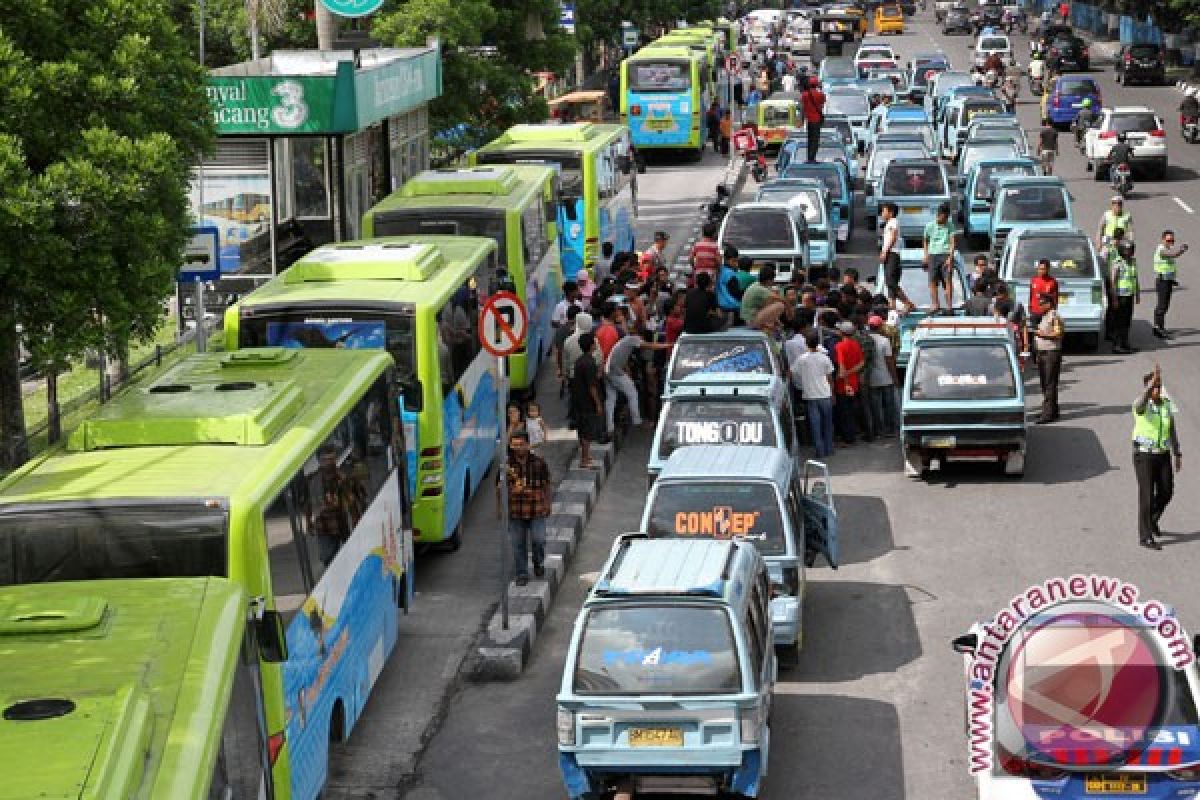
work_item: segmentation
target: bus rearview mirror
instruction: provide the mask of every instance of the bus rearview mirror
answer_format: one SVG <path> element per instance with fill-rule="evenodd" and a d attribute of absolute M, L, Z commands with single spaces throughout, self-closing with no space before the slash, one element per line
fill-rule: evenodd
<path fill-rule="evenodd" d="M 404 389 L 404 410 L 411 412 L 418 413 L 423 410 L 423 390 L 419 381 Z"/>
<path fill-rule="evenodd" d="M 282 663 L 288 661 L 288 653 L 285 629 L 282 615 L 278 611 L 272 610 L 264 610 L 255 622 L 256 633 L 261 659 L 267 663 Z"/>

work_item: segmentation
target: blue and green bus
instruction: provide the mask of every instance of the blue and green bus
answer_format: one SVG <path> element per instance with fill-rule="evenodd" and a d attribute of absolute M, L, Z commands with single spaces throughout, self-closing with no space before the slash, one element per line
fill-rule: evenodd
<path fill-rule="evenodd" d="M 704 115 L 710 100 L 711 76 L 704 56 L 688 47 L 651 45 L 623 60 L 620 67 L 621 118 L 629 127 L 634 145 L 639 149 L 663 149 L 690 150 L 697 157 L 701 155 L 704 142 Z"/>
<path fill-rule="evenodd" d="M 636 160 L 629 129 L 623 125 L 588 123 L 517 125 L 471 155 L 472 165 L 527 164 L 551 164 L 559 170 L 561 191 L 559 218 L 562 269 L 565 278 L 573 279 L 581 268 L 588 268 L 597 280 L 608 274 L 611 259 L 616 252 L 635 250 L 638 191 Z"/>
<path fill-rule="evenodd" d="M 549 355 L 553 332 L 551 320 L 554 309 L 561 298 L 560 240 L 557 221 L 559 192 L 556 169 L 547 165 L 522 165 L 433 170 L 420 173 L 364 215 L 362 227 L 364 237 L 431 234 L 486 236 L 497 241 L 501 283 L 506 280 L 527 308 L 528 322 L 525 341 L 507 361 L 512 389 L 523 392 L 534 387 L 539 365 Z"/>
<path fill-rule="evenodd" d="M 465 508 L 491 466 L 499 433 L 497 360 L 481 348 L 478 332 L 479 313 L 488 296 L 501 287 L 496 242 L 493 238 L 428 235 L 369 239 L 321 246 L 226 311 L 226 348 L 252 347 L 386 349 L 395 360 L 394 380 L 404 428 L 412 503 L 414 541 L 457 549 L 461 542 Z"/>

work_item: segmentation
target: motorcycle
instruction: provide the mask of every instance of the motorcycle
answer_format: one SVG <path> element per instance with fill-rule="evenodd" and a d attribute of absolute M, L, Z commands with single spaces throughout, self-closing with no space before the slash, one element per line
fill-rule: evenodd
<path fill-rule="evenodd" d="M 1074 134 L 1075 145 L 1081 154 L 1086 154 L 1086 133 L 1092 125 L 1086 123 L 1077 118 L 1072 124 L 1072 130 Z"/>
<path fill-rule="evenodd" d="M 1184 117 L 1182 121 L 1182 136 L 1185 141 L 1193 144 L 1200 140 L 1200 118 L 1194 116 L 1190 117 Z"/>
<path fill-rule="evenodd" d="M 746 163 L 750 166 L 751 174 L 756 183 L 761 183 L 767 179 L 768 169 L 765 153 L 765 141 L 760 137 L 757 141 L 757 145 L 754 149 L 746 151 L 744 158 Z"/>
<path fill-rule="evenodd" d="M 706 221 L 718 226 L 722 222 L 730 207 L 730 196 L 729 191 L 723 182 L 716 185 L 715 197 L 711 202 L 705 203 L 702 207 L 706 215 Z"/>
<path fill-rule="evenodd" d="M 1129 164 L 1123 162 L 1113 165 L 1110 169 L 1111 176 L 1110 179 L 1112 189 L 1118 193 L 1123 198 L 1127 197 L 1132 191 L 1134 186 L 1132 175 L 1132 170 Z"/>

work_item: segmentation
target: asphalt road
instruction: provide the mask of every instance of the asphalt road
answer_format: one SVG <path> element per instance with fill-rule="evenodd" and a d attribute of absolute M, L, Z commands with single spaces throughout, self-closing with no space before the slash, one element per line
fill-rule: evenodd
<path fill-rule="evenodd" d="M 1196 398 L 1200 389 L 1195 348 L 1200 342 L 1200 310 L 1191 301 L 1190 283 L 1197 257 L 1182 259 L 1182 283 L 1168 322 L 1179 334 L 1170 344 L 1150 337 L 1151 292 L 1147 292 L 1136 312 L 1133 356 L 1070 352 L 1065 356 L 1060 423 L 1031 428 L 1027 473 L 1021 482 L 1003 478 L 990 468 L 955 467 L 924 482 L 905 478 L 894 441 L 840 449 L 831 460 L 841 528 L 842 568 L 809 570 L 804 649 L 797 669 L 780 672 L 767 789 L 768 797 L 924 800 L 971 796 L 973 789 L 966 767 L 960 666 L 948 643 L 975 621 L 989 617 L 1025 588 L 1053 576 L 1093 572 L 1130 579 L 1147 595 L 1174 604 L 1184 625 L 1200 631 L 1200 599 L 1194 591 L 1191 548 L 1200 546 L 1200 498 L 1189 459 L 1178 481 L 1178 495 L 1163 520 L 1165 550 L 1159 553 L 1137 547 L 1129 407 L 1154 360 L 1161 362 L 1167 390 L 1180 406 L 1179 427 L 1186 459 L 1200 440 Z M 591 520 L 586 538 L 524 676 L 513 684 L 463 685 L 450 702 L 441 725 L 417 764 L 417 778 L 405 796 L 417 800 L 471 798 L 538 800 L 564 797 L 556 762 L 553 707 L 568 637 L 584 591 L 577 574 L 600 568 L 613 535 L 636 526 L 640 513 L 647 440 L 624 449 Z M 1167 119 L 1171 165 L 1166 181 L 1140 181 L 1127 205 L 1134 215 L 1143 286 L 1153 285 L 1149 256 L 1162 228 L 1171 227 L 1200 254 L 1198 174 L 1200 153 L 1178 137 L 1175 88 L 1118 88 L 1107 65 L 1096 70 L 1107 104 L 1149 104 Z M 716 166 L 654 166 L 643 178 L 643 235 L 663 225 L 672 233 L 692 227 L 680 217 L 711 192 Z M 1068 146 L 1055 171 L 1069 182 L 1076 218 L 1091 232 L 1110 196 Z M 906 34 L 891 39 L 903 55 L 942 48 L 958 67 L 967 64 L 969 37 L 941 38 L 929 11 L 919 15 Z M 872 247 L 859 224 L 848 263 L 873 264 Z M 1025 86 L 1019 113 L 1032 138 L 1039 122 Z M 447 574 L 443 591 L 472 590 Z M 1030 375 L 1030 412 L 1038 409 L 1037 381 Z M 1017 53 L 1029 53 L 1023 36 Z"/>

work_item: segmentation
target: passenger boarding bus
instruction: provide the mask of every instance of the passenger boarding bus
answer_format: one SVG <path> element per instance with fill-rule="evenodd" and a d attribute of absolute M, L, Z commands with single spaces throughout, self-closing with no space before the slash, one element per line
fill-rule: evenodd
<path fill-rule="evenodd" d="M 551 317 L 563 293 L 557 216 L 558 182 L 555 169 L 549 166 L 523 165 L 483 167 L 429 171 L 419 174 L 364 215 L 362 229 L 365 237 L 402 235 L 439 234 L 488 237 L 496 240 L 501 283 L 507 282 L 526 306 L 528 317 L 526 341 L 507 362 L 512 389 L 527 390 L 535 385 L 538 366 L 549 353 L 553 336 Z"/>
<path fill-rule="evenodd" d="M 222 578 L 157 578 L 147 577 L 0 587 L 0 608 L 7 609 L 0 623 L 0 649 L 4 654 L 5 699 L 0 727 L 0 750 L 7 765 L 4 796 L 28 798 L 138 798 L 142 800 L 251 800 L 286 797 L 286 791 L 276 791 L 267 767 L 277 740 L 268 740 L 262 667 L 283 657 L 281 632 L 263 623 L 279 619 L 249 600 L 241 586 Z M 270 704 L 282 708 L 283 697 L 276 691 Z"/>
<path fill-rule="evenodd" d="M 597 281 L 606 275 L 615 252 L 636 250 L 637 174 L 629 129 L 622 125 L 583 122 L 571 124 L 517 125 L 471 155 L 471 165 L 524 164 L 553 164 L 559 169 L 561 193 L 559 221 L 562 269 L 565 279 L 573 279 L 580 268 L 590 268 Z"/>
<path fill-rule="evenodd" d="M 413 500 L 414 540 L 455 550 L 460 546 L 464 508 L 490 467 L 499 430 L 496 361 L 479 345 L 478 322 L 482 304 L 497 287 L 497 244 L 491 238 L 428 235 L 347 242 L 319 247 L 226 312 L 226 348 L 252 347 L 386 349 L 395 360 L 394 382 L 406 435 L 409 488 Z"/>
<path fill-rule="evenodd" d="M 226 577 L 279 616 L 287 659 L 260 665 L 268 759 L 277 798 L 314 799 L 326 783 L 330 742 L 347 739 L 397 641 L 400 608 L 408 609 L 412 596 L 412 547 L 403 459 L 403 428 L 393 412 L 392 359 L 384 352 L 264 349 L 194 355 L 176 364 L 150 385 L 125 390 L 74 430 L 64 446 L 28 463 L 0 483 L 0 583 L 6 585 L 137 579 Z M 108 734 L 99 717 L 142 714 L 142 702 L 135 694 L 115 697 L 107 708 L 90 698 L 95 738 Z M 96 615 L 100 599 L 62 604 L 69 614 Z M 151 735 L 146 722 L 127 731 L 128 736 Z M 130 683 L 140 672 L 132 662 L 122 668 Z M 10 698 L 12 674 L 5 662 L 5 687 Z M 174 610 L 165 591 L 158 597 L 166 611 Z M 103 628 L 120 624 L 118 614 L 109 614 Z M 121 793 L 101 790 L 96 797 L 127 797 Z M 87 659 L 88 670 L 102 669 L 102 661 Z M 161 646 L 165 628 L 152 633 Z"/>
<path fill-rule="evenodd" d="M 620 71 L 620 118 L 629 126 L 634 146 L 640 149 L 689 149 L 697 160 L 701 157 L 704 141 L 704 115 L 711 99 L 709 91 L 711 77 L 704 58 L 687 47 L 648 46 L 622 61 Z"/>

